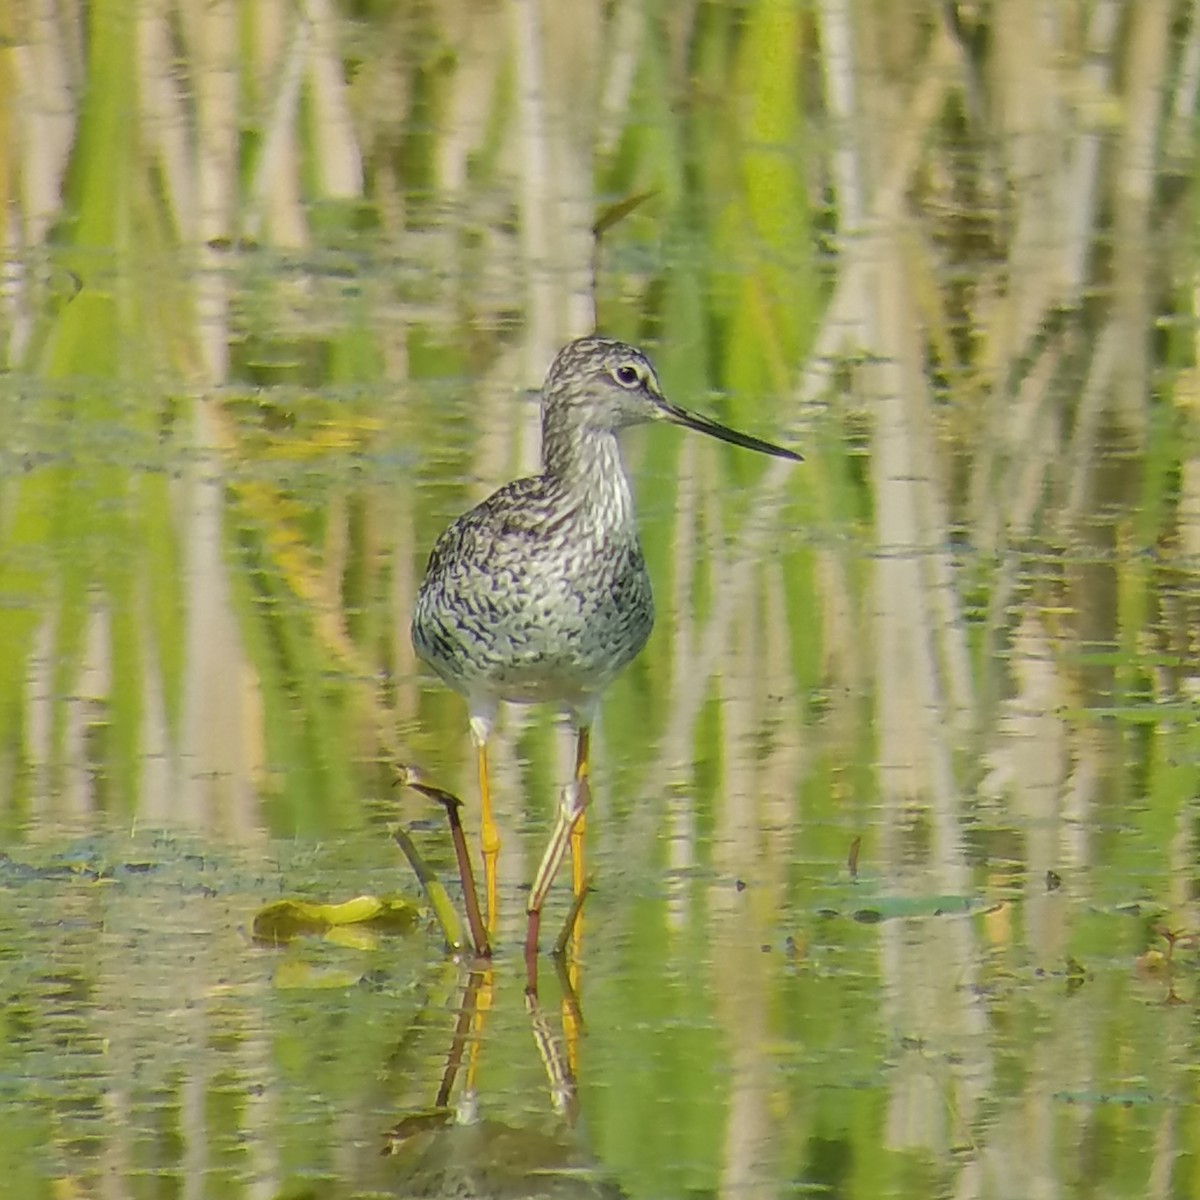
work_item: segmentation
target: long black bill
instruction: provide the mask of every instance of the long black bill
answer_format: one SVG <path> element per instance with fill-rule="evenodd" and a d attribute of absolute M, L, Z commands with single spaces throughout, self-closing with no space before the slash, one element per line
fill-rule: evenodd
<path fill-rule="evenodd" d="M 734 445 L 769 455 L 794 461 L 803 461 L 802 456 L 793 451 L 734 430 L 703 416 L 675 406 L 664 400 L 659 399 L 658 406 L 666 417 L 675 423 L 706 434 Z"/>

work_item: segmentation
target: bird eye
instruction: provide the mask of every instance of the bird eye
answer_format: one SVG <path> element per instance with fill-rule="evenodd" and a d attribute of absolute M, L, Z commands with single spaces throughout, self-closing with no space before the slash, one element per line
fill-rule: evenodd
<path fill-rule="evenodd" d="M 632 388 L 644 382 L 644 374 L 638 365 L 631 363 L 625 363 L 616 367 L 612 372 L 613 376 L 618 383 L 627 388 Z"/>

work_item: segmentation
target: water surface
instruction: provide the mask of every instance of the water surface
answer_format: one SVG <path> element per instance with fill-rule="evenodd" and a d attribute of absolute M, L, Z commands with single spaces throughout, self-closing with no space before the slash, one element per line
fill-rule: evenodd
<path fill-rule="evenodd" d="M 1193 1191 L 1196 799 L 1200 508 L 1192 298 L 1197 19 L 1190 6 L 936 8 L 755 3 L 503 5 L 101 3 L 12 13 L 0 27 L 5 142 L 0 481 L 0 1166 L 9 1196 L 840 1196 L 1168 1195 Z M 268 948 L 252 938 L 255 913 L 274 900 L 420 892 L 389 831 L 403 821 L 457 898 L 450 844 L 437 806 L 394 783 L 393 762 L 415 762 L 478 811 L 464 706 L 415 662 L 406 627 L 430 545 L 453 516 L 538 461 L 536 386 L 560 343 L 595 326 L 647 347 L 671 399 L 805 454 L 803 466 L 768 461 L 674 428 L 634 431 L 626 444 L 660 616 L 648 649 L 610 691 L 597 732 L 583 948 L 568 977 L 544 959 L 537 1004 L 525 996 L 522 907 L 572 754 L 552 711 L 508 710 L 492 752 L 503 841 L 497 958 L 481 973 L 452 958 L 428 915 L 405 935 L 355 928 Z M 551 933 L 567 909 L 561 882 L 546 920 Z"/>

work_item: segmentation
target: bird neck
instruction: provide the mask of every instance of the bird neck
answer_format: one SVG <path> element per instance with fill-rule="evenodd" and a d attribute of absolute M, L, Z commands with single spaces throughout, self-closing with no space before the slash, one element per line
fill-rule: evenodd
<path fill-rule="evenodd" d="M 633 521 L 632 496 L 617 437 L 612 431 L 584 428 L 543 418 L 543 474 L 579 498 L 580 503 L 595 504 L 611 522 L 623 524 Z"/>

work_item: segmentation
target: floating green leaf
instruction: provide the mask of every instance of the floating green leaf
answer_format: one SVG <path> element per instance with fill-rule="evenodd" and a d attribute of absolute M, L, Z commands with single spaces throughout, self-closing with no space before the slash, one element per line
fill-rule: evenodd
<path fill-rule="evenodd" d="M 420 909 L 411 901 L 402 897 L 378 897 L 365 895 L 340 903 L 320 903 L 294 899 L 277 900 L 258 911 L 253 924 L 253 935 L 256 941 L 273 945 L 284 944 L 304 935 L 324 935 L 333 930 L 351 926 L 365 926 L 376 931 L 395 934 L 406 934 L 414 929 L 420 917 Z"/>

